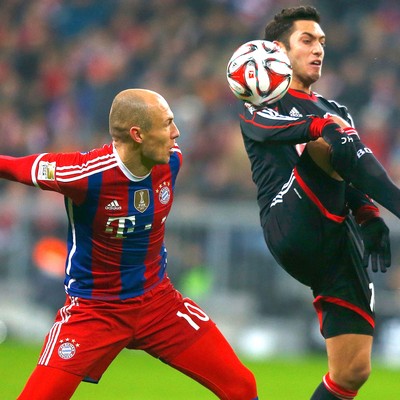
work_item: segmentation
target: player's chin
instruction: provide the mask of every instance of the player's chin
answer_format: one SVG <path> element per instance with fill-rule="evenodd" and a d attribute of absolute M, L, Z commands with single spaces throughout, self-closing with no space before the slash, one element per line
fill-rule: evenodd
<path fill-rule="evenodd" d="M 170 154 L 168 154 L 168 155 L 160 157 L 157 161 L 157 164 L 168 164 L 170 160 Z"/>
<path fill-rule="evenodd" d="M 317 82 L 320 79 L 321 75 L 321 71 L 320 69 L 315 71 L 310 74 L 310 79 L 312 82 L 313 83 Z"/>

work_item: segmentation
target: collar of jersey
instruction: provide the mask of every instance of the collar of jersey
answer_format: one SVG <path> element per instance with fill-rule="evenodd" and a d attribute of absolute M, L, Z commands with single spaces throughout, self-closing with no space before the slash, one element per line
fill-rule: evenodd
<path fill-rule="evenodd" d="M 139 177 L 132 174 L 129 170 L 124 164 L 120 158 L 118 153 L 116 150 L 114 144 L 113 147 L 113 153 L 117 161 L 118 166 L 127 178 L 132 181 L 137 182 L 141 181 L 145 179 L 150 175 L 151 171 L 147 174 L 144 176 Z"/>
<path fill-rule="evenodd" d="M 293 89 L 289 89 L 288 92 L 291 96 L 307 100 L 316 101 L 317 101 L 317 98 L 314 92 L 311 92 L 310 94 L 297 90 Z"/>

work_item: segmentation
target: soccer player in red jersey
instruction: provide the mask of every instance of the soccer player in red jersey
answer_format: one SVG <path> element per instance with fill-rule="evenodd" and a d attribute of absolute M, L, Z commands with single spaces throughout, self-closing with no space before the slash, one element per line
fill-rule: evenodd
<path fill-rule="evenodd" d="M 278 101 L 265 107 L 257 107 L 245 102 L 239 117 L 245 146 L 251 163 L 253 179 L 257 186 L 261 220 L 267 245 L 278 263 L 297 280 L 311 288 L 322 334 L 325 340 L 328 359 L 328 371 L 312 396 L 311 400 L 353 399 L 370 374 L 372 346 L 375 322 L 374 307 L 374 287 L 365 268 L 369 259 L 373 270 L 385 272 L 391 263 L 389 231 L 372 198 L 400 218 L 400 190 L 391 180 L 370 149 L 361 142 L 350 115 L 346 108 L 313 92 L 310 87 L 320 78 L 324 56 L 326 37 L 320 25 L 320 15 L 314 7 L 301 6 L 281 10 L 266 27 L 264 39 L 278 44 L 289 57 L 293 70 L 293 77 L 289 91 Z"/>
<path fill-rule="evenodd" d="M 0 155 L 0 177 L 64 195 L 69 226 L 68 233 L 68 252 L 65 274 L 66 303 L 58 312 L 53 326 L 46 337 L 38 363 L 18 399 L 23 400 L 68 400 L 82 381 L 97 382 L 118 353 L 125 348 L 143 350 L 194 379 L 225 400 L 257 400 L 256 384 L 253 374 L 242 364 L 225 338 L 207 314 L 189 298 L 184 298 L 173 286 L 166 273 L 167 251 L 164 242 L 165 223 L 172 205 L 176 178 L 182 162 L 182 154 L 175 140 L 180 136 L 173 114 L 166 100 L 158 93 L 142 89 L 129 89 L 119 93 L 113 101 L 109 117 L 109 126 L 112 143 L 85 153 L 45 153 L 16 158 Z"/>

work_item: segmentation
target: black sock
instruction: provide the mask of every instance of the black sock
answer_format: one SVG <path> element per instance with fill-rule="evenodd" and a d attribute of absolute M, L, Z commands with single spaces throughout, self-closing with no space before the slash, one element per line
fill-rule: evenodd
<path fill-rule="evenodd" d="M 311 400 L 335 400 L 339 399 L 339 398 L 335 396 L 327 390 L 323 382 L 319 385 L 310 399 Z"/>

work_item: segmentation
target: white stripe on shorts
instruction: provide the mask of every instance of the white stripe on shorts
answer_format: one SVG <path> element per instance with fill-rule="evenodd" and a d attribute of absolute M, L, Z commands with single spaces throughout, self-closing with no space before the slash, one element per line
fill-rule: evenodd
<path fill-rule="evenodd" d="M 60 309 L 61 321 L 56 322 L 50 330 L 47 338 L 47 342 L 44 350 L 38 362 L 38 365 L 48 365 L 49 362 L 54 350 L 54 348 L 57 344 L 59 335 L 63 324 L 67 322 L 71 316 L 70 312 L 71 308 L 75 306 L 79 306 L 78 299 L 75 297 L 70 297 L 72 303 L 67 306 L 65 306 Z"/>

